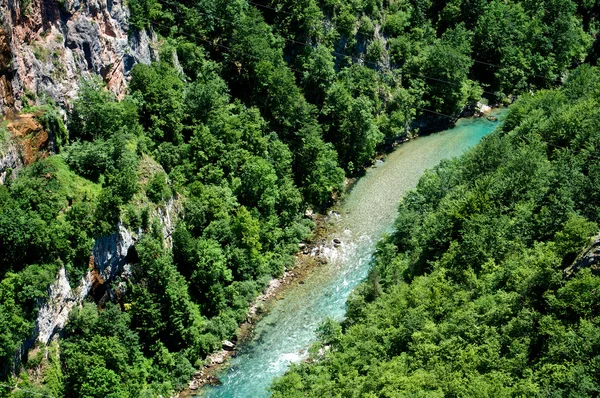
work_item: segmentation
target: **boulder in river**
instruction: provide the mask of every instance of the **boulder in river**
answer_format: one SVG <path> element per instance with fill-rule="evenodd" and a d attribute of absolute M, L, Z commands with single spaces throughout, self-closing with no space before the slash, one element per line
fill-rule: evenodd
<path fill-rule="evenodd" d="M 228 340 L 224 340 L 222 343 L 222 345 L 223 349 L 227 351 L 231 351 L 235 350 L 235 344 L 232 342 Z"/>

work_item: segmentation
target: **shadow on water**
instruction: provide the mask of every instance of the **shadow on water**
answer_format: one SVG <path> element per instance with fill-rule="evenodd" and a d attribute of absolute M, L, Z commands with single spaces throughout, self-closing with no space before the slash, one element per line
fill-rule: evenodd
<path fill-rule="evenodd" d="M 205 386 L 198 396 L 214 398 L 260 398 L 269 396 L 268 388 L 273 379 L 283 374 L 290 363 L 301 361 L 306 357 L 308 348 L 315 340 L 315 329 L 323 319 L 329 316 L 339 320 L 343 319 L 346 300 L 349 294 L 366 276 L 376 243 L 384 233 L 391 231 L 396 214 L 398 202 L 407 191 L 415 188 L 424 171 L 437 165 L 442 160 L 459 156 L 500 125 L 485 118 L 460 120 L 454 128 L 419 138 L 401 145 L 387 157 L 385 162 L 368 170 L 347 195 L 342 203 L 334 209 L 340 214 L 330 239 L 337 238 L 342 242 L 336 249 L 333 245 L 323 251 L 328 260 L 327 264 L 315 269 L 306 279 L 304 284 L 297 284 L 287 289 L 284 299 L 275 302 L 266 316 L 256 325 L 252 339 L 242 346 L 237 356 L 231 360 L 231 365 L 218 376 L 223 385 L 217 387 Z M 497 116 L 502 116 L 502 110 L 493 112 Z"/>

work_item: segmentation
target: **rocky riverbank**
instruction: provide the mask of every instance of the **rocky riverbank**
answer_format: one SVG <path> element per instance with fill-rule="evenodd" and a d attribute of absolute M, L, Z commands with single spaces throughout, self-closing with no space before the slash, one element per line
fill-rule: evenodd
<path fill-rule="evenodd" d="M 314 272 L 318 272 L 316 268 L 334 260 L 339 253 L 339 247 L 352 243 L 343 241 L 346 237 L 340 239 L 334 235 L 334 231 L 339 231 L 340 214 L 335 211 L 329 211 L 327 215 L 316 215 L 308 214 L 316 223 L 313 233 L 313 238 L 307 243 L 299 245 L 299 251 L 296 256 L 296 266 L 287 272 L 280 278 L 272 281 L 268 286 L 263 294 L 257 298 L 249 310 L 247 319 L 240 327 L 236 342 L 238 347 L 253 336 L 253 329 L 258 320 L 268 313 L 273 303 L 285 297 L 289 287 L 303 283 L 306 276 Z M 216 375 L 228 365 L 227 360 L 237 355 L 237 347 L 226 344 L 224 348 L 208 357 L 205 361 L 206 365 L 196 373 L 188 388 L 178 396 L 183 397 L 191 397 L 204 385 L 219 385 L 220 383 Z M 353 193 L 361 179 L 346 179 L 346 184 L 344 205 Z M 383 161 L 385 155 L 381 155 L 376 162 L 375 168 L 383 167 L 389 160 Z M 384 213 L 394 212 L 395 204 L 388 210 Z M 442 137 L 435 140 L 445 140 Z M 378 214 L 378 210 L 373 213 Z"/>
<path fill-rule="evenodd" d="M 313 268 L 327 264 L 332 251 L 344 244 L 339 238 L 331 238 L 329 234 L 340 215 L 334 211 L 329 211 L 327 215 L 313 214 L 310 210 L 307 214 L 315 223 L 312 236 L 308 242 L 299 244 L 299 250 L 296 255 L 295 266 L 283 274 L 280 278 L 274 279 L 267 285 L 263 293 L 257 297 L 249 308 L 246 319 L 239 327 L 239 331 L 235 339 L 235 343 L 227 340 L 223 342 L 222 349 L 208 356 L 205 360 L 205 365 L 196 372 L 187 389 L 179 393 L 177 397 L 183 398 L 192 397 L 203 385 L 219 385 L 220 381 L 216 375 L 227 366 L 227 360 L 237 355 L 237 346 L 243 343 L 252 336 L 254 325 L 267 313 L 272 303 L 285 297 L 286 289 L 295 284 L 303 284 L 305 279 L 311 272 Z"/>

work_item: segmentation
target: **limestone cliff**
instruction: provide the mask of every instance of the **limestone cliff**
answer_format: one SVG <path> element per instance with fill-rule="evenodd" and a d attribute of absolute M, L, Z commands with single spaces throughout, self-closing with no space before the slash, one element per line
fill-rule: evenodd
<path fill-rule="evenodd" d="M 76 95 L 81 79 L 92 74 L 100 75 L 105 81 L 109 89 L 119 96 L 124 94 L 128 77 L 132 67 L 138 62 L 149 63 L 157 57 L 157 53 L 153 47 L 154 35 L 151 31 L 133 31 L 129 25 L 129 12 L 122 0 L 0 0 L 0 109 L 4 115 L 21 110 L 25 104 L 32 104 L 47 96 L 64 108 L 68 108 L 70 99 Z"/>
<path fill-rule="evenodd" d="M 85 300 L 88 295 L 97 291 L 104 293 L 111 297 L 115 290 L 124 288 L 110 285 L 119 275 L 126 280 L 129 275 L 129 263 L 134 262 L 136 258 L 134 246 L 144 233 L 140 230 L 133 231 L 120 224 L 116 232 L 108 236 L 98 239 L 95 243 L 90 258 L 90 270 L 81 280 L 75 289 L 71 289 L 68 278 L 64 268 L 60 270 L 55 281 L 49 290 L 49 297 L 41 307 L 36 320 L 34 332 L 31 339 L 31 343 L 38 341 L 47 345 L 52 339 L 65 325 L 70 311 Z M 157 219 L 162 227 L 166 246 L 171 248 L 172 244 L 171 235 L 175 227 L 175 221 L 180 211 L 180 200 L 173 198 L 164 205 L 157 207 L 151 215 Z"/>

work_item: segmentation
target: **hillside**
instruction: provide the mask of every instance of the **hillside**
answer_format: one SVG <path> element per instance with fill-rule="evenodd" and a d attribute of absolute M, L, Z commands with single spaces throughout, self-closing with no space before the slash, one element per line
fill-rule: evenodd
<path fill-rule="evenodd" d="M 511 107 L 503 128 L 484 139 L 481 144 L 461 158 L 445 163 L 423 176 L 418 187 L 400 203 L 395 232 L 380 243 L 368 280 L 352 295 L 347 304 L 347 318 L 341 325 L 329 319 L 319 330 L 321 342 L 312 348 L 311 362 L 295 366 L 273 385 L 274 397 L 321 397 L 325 396 L 376 397 L 420 396 L 424 397 L 595 396 L 600 389 L 597 364 L 600 357 L 597 257 L 598 232 L 600 183 L 598 108 L 600 70 L 583 66 L 570 75 L 563 88 L 525 96 Z M 579 253 L 592 245 L 590 253 L 578 259 Z"/>

